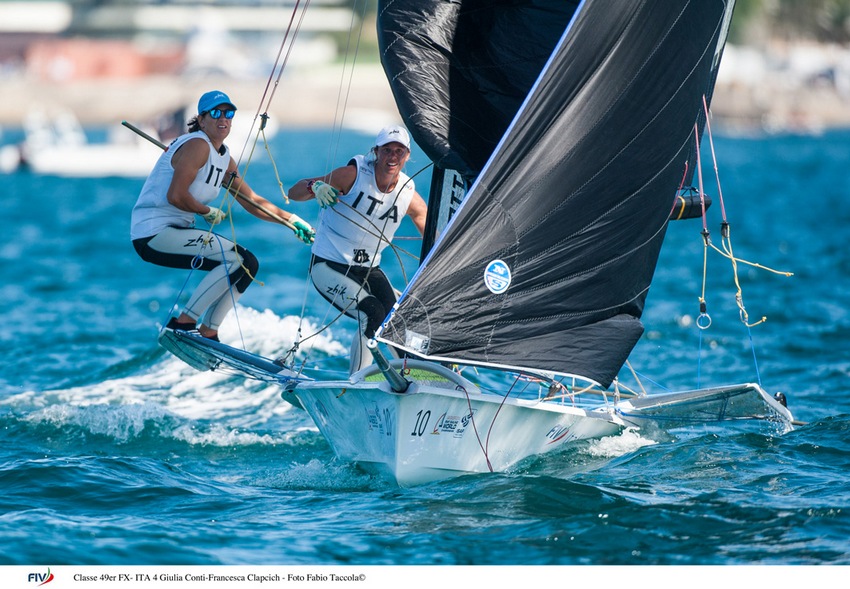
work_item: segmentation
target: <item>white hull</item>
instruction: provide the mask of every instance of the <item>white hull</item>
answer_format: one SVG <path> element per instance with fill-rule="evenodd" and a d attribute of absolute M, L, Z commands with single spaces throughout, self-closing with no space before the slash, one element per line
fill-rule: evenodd
<path fill-rule="evenodd" d="M 794 419 L 787 410 L 756 385 L 749 384 L 636 398 L 607 404 L 601 399 L 596 409 L 577 408 L 569 401 L 507 399 L 493 394 L 482 394 L 476 386 L 457 374 L 436 364 L 407 360 L 407 366 L 420 371 L 404 394 L 394 393 L 375 367 L 368 368 L 345 381 L 318 381 L 293 383 L 284 394 L 284 398 L 298 401 L 308 413 L 340 459 L 392 477 L 401 486 L 410 486 L 470 473 L 501 472 L 528 457 L 557 450 L 569 442 L 615 435 L 627 427 L 664 429 L 729 420 L 768 420 L 782 423 L 788 429 Z"/>
<path fill-rule="evenodd" d="M 494 395 L 482 395 L 475 386 L 462 377 L 440 367 L 421 362 L 408 362 L 408 366 L 427 367 L 445 380 L 417 381 L 403 394 L 394 393 L 385 381 L 365 382 L 354 375 L 351 381 L 301 382 L 292 391 L 340 458 L 392 476 L 400 486 L 414 485 L 469 473 L 503 471 L 527 457 L 560 449 L 566 442 L 615 434 L 623 429 L 622 423 L 608 412 L 591 413 L 579 408 L 548 402 L 509 399 L 505 400 Z"/>

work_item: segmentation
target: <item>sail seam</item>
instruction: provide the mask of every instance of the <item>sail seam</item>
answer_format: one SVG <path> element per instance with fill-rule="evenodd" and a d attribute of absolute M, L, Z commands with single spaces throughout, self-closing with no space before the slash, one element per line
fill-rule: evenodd
<path fill-rule="evenodd" d="M 714 32 L 708 40 L 700 56 L 678 87 L 664 105 L 623 148 L 580 187 L 567 197 L 549 213 L 540 219 L 538 223 L 524 232 L 518 234 L 519 238 L 536 230 L 544 220 L 554 215 L 596 178 L 598 177 L 640 137 L 652 123 L 656 121 L 670 105 L 675 97 L 679 95 L 686 82 L 692 78 L 699 65 L 704 61 L 707 50 L 714 45 L 710 42 L 715 38 L 718 28 Z M 592 222 L 568 236 L 554 243 L 547 249 L 528 259 L 525 263 L 530 263 L 547 255 L 558 246 L 588 232 L 593 227 L 622 207 L 637 195 L 637 191 L 632 194 L 598 217 Z M 666 217 L 664 222 L 658 230 L 645 242 L 628 253 L 606 261 L 594 267 L 562 278 L 546 284 L 557 284 L 564 281 L 601 268 L 621 259 L 627 255 L 643 248 L 666 226 Z M 675 158 L 668 160 L 668 164 L 652 177 L 644 186 L 656 178 L 674 162 Z M 569 154 L 579 149 L 580 142 L 573 149 L 565 154 L 560 161 L 566 160 Z M 637 73 L 626 87 L 631 87 L 637 77 Z M 648 58 L 639 72 L 644 70 L 650 60 Z M 690 134 L 683 145 L 687 145 L 693 136 Z M 595 127 L 605 118 L 604 114 L 598 120 Z M 654 55 L 662 43 L 659 43 L 653 53 Z M 589 131 L 582 139 L 586 139 L 590 135 Z M 677 18 L 676 23 L 681 19 L 682 12 Z M 668 29 L 668 36 L 674 27 Z M 546 287 L 542 285 L 533 290 Z M 681 153 L 681 149 L 677 153 L 677 157 Z"/>
<path fill-rule="evenodd" d="M 675 97 L 678 96 L 686 82 L 692 78 L 698 66 L 703 62 L 708 48 L 712 46 L 710 42 L 716 35 L 712 34 L 704 48 L 701 55 L 676 89 L 658 112 L 646 122 L 642 129 L 593 175 L 549 213 L 541 218 L 541 222 L 555 214 L 561 209 L 590 183 L 605 172 L 615 160 L 621 156 L 631 145 L 635 143 L 651 124 L 655 122 L 670 105 Z M 584 233 L 603 219 L 621 207 L 635 195 L 633 195 L 619 203 L 600 216 L 592 223 L 570 235 L 543 251 L 532 259 L 540 258 L 547 254 L 559 244 L 570 240 Z M 559 160 L 562 162 L 567 159 L 569 155 L 577 150 L 590 135 L 590 130 L 576 145 Z M 648 57 L 644 62 L 643 66 L 638 70 L 624 90 L 633 86 L 640 73 L 646 68 L 651 59 Z M 668 37 L 680 20 L 686 8 L 683 8 L 673 24 L 667 31 L 664 40 Z M 598 118 L 592 130 L 599 126 L 611 108 Z M 656 54 L 663 43 L 663 40 L 657 44 L 650 57 Z M 540 224 L 539 223 L 520 235 L 524 235 L 536 229 Z"/>

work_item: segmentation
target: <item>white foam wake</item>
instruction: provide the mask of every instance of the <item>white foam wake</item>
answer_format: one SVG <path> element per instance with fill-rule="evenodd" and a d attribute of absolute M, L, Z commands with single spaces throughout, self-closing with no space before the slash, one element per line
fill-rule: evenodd
<path fill-rule="evenodd" d="M 638 431 L 630 428 L 623 431 L 618 435 L 606 437 L 591 441 L 586 448 L 585 452 L 594 457 L 601 458 L 613 458 L 625 455 L 645 446 L 656 444 L 653 440 L 641 437 Z"/>
<path fill-rule="evenodd" d="M 285 433 L 314 427 L 304 411 L 295 409 L 280 397 L 281 387 L 277 384 L 248 379 L 231 371 L 198 372 L 167 352 L 142 372 L 85 386 L 49 391 L 26 391 L 7 398 L 0 403 L 27 413 L 27 420 L 81 426 L 92 432 L 110 436 L 120 441 L 137 436 L 150 421 L 167 427 L 172 436 L 189 442 L 227 445 L 280 442 Z M 293 316 L 279 317 L 269 310 L 261 311 L 239 306 L 237 315 L 231 314 L 222 326 L 220 336 L 223 342 L 274 359 L 292 347 L 300 327 L 302 335 L 312 333 L 316 327 Z M 334 340 L 329 331 L 311 339 L 309 349 L 299 351 L 301 361 L 309 355 L 326 357 L 346 354 L 346 347 Z M 152 330 L 151 341 L 155 342 L 156 332 Z"/>

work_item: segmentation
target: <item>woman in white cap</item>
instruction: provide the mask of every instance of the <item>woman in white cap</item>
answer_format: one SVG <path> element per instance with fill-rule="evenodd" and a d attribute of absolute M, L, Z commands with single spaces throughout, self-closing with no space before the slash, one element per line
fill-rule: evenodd
<path fill-rule="evenodd" d="M 209 204 L 219 197 L 221 186 L 242 197 L 237 199 L 248 212 L 261 219 L 272 222 L 286 221 L 292 226 L 296 236 L 306 243 L 311 243 L 314 233 L 310 225 L 297 216 L 281 209 L 253 191 L 239 175 L 237 166 L 224 142 L 230 132 L 236 106 L 224 92 L 212 91 L 201 96 L 198 105 L 198 114 L 188 122 L 189 132 L 175 139 L 160 157 L 146 181 L 132 211 L 131 238 L 137 252 L 144 261 L 171 268 L 198 269 L 208 272 L 179 315 L 169 320 L 166 329 L 198 330 L 202 336 L 218 341 L 218 330 L 225 317 L 256 276 L 259 265 L 257 258 L 245 248 L 207 229 L 195 228 L 195 215 L 202 217 L 210 226 L 220 223 L 226 216 L 225 212 Z"/>
<path fill-rule="evenodd" d="M 424 233 L 427 209 L 424 199 L 417 193 L 413 182 L 402 170 L 410 155 L 410 138 L 405 128 L 392 125 L 381 130 L 368 156 L 356 155 L 345 165 L 323 176 L 300 180 L 289 190 L 289 197 L 297 202 L 315 198 L 323 209 L 312 250 L 311 277 L 314 285 L 323 297 L 348 316 L 358 319 L 360 326 L 359 337 L 355 336 L 352 344 L 350 366 L 351 373 L 368 366 L 373 361 L 366 345 L 389 312 L 396 300 L 395 291 L 380 267 L 381 252 L 391 241 L 404 216 L 409 216 L 420 233 Z"/>

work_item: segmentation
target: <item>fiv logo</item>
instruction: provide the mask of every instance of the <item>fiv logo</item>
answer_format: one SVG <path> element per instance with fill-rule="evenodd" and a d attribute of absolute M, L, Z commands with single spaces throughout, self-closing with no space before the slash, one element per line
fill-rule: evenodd
<path fill-rule="evenodd" d="M 47 583 L 51 582 L 54 578 L 54 576 L 48 568 L 46 573 L 29 573 L 27 578 L 28 583 L 37 583 L 37 586 L 45 585 Z"/>

